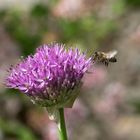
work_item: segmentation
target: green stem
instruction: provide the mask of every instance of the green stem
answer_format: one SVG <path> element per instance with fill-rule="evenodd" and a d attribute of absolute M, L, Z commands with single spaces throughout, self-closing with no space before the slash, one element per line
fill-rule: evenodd
<path fill-rule="evenodd" d="M 58 127 L 59 131 L 58 129 L 59 136 L 59 140 L 68 140 L 67 137 L 67 133 L 65 123 L 64 112 L 64 108 L 60 108 L 59 111 L 59 118 Z"/>

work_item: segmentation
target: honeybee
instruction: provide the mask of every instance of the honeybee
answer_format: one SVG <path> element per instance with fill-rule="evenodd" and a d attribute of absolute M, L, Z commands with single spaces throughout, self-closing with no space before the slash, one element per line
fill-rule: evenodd
<path fill-rule="evenodd" d="M 116 50 L 112 51 L 111 51 L 107 53 L 103 52 L 94 52 L 94 53 L 92 57 L 95 62 L 100 62 L 104 64 L 106 65 L 104 66 L 108 66 L 109 62 L 115 63 L 116 61 L 117 63 L 117 60 L 115 56 L 116 56 L 117 52 Z"/>

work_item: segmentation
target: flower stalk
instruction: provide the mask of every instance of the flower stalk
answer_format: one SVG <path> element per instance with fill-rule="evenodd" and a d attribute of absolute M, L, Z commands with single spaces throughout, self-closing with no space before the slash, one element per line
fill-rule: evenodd
<path fill-rule="evenodd" d="M 59 140 L 68 140 L 67 136 L 67 132 L 65 122 L 64 112 L 64 108 L 60 108 L 59 111 L 59 116 L 58 129 L 59 136 Z"/>

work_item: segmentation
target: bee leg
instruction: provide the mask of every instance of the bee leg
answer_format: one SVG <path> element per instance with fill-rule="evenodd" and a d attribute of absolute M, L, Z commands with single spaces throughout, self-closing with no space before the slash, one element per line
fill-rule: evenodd
<path fill-rule="evenodd" d="M 113 62 L 117 62 L 117 60 L 114 56 L 112 59 L 111 57 L 109 61 L 115 63 Z"/>
<path fill-rule="evenodd" d="M 105 66 L 108 66 L 109 62 L 107 59 L 106 61 L 104 61 Z"/>

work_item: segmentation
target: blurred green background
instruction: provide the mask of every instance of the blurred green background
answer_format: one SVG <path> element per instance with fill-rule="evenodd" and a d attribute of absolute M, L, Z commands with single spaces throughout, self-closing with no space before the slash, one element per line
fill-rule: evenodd
<path fill-rule="evenodd" d="M 140 0 L 41 0 L 28 0 L 23 1 L 19 0 L 13 0 L 9 1 L 1 0 L 0 3 L 0 81 L 0 140 L 57 140 L 56 125 L 48 119 L 45 109 L 33 105 L 27 97 L 17 91 L 7 89 L 3 83 L 7 75 L 7 69 L 12 65 L 16 64 L 21 58 L 34 53 L 35 49 L 39 46 L 46 43 L 57 42 L 66 44 L 67 47 L 77 47 L 86 52 L 90 56 L 93 52 L 98 50 L 103 51 L 117 50 L 118 52 L 117 58 L 118 62 L 107 67 L 99 65 L 95 65 L 93 68 L 94 72 L 91 74 L 87 74 L 83 79 L 84 84 L 80 95 L 73 108 L 66 110 L 66 116 L 69 135 L 69 140 L 94 140 L 140 140 L 140 86 Z"/>

